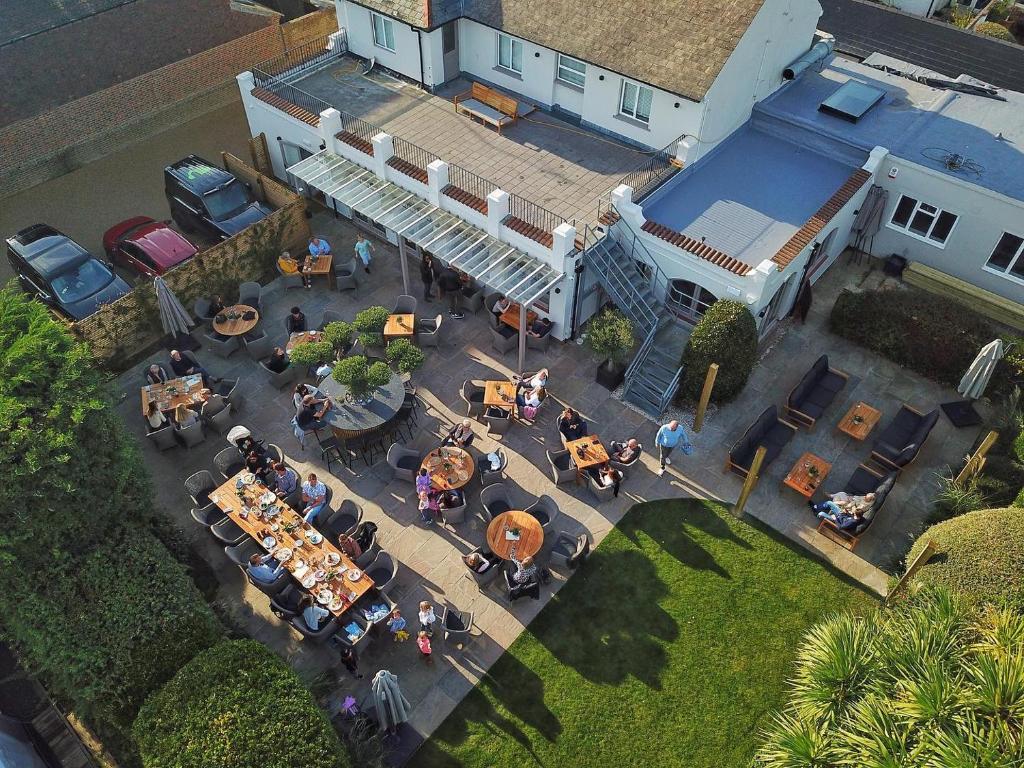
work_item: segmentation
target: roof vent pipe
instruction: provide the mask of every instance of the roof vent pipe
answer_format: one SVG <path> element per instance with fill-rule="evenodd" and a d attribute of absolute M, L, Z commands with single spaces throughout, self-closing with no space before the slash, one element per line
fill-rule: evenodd
<path fill-rule="evenodd" d="M 793 62 L 783 70 L 783 79 L 792 80 L 799 76 L 809 67 L 822 61 L 834 52 L 834 38 L 829 37 L 818 41 L 804 54 Z"/>

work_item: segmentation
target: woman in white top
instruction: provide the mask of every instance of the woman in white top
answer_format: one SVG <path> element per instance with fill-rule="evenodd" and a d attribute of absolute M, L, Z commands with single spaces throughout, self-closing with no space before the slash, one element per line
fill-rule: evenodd
<path fill-rule="evenodd" d="M 150 401 L 147 407 L 146 419 L 148 424 L 149 431 L 154 431 L 167 425 L 167 419 L 157 406 L 154 401 Z"/>
<path fill-rule="evenodd" d="M 500 318 L 501 315 L 512 307 L 512 303 L 508 298 L 500 294 L 498 299 L 493 306 L 491 310 L 496 317 Z"/>
<path fill-rule="evenodd" d="M 549 373 L 548 369 L 542 368 L 527 382 L 533 389 L 541 388 L 546 388 L 549 378 Z"/>
<path fill-rule="evenodd" d="M 535 386 L 528 391 L 523 389 L 517 396 L 515 401 L 519 407 L 530 406 L 537 408 L 546 396 L 546 392 L 542 386 Z"/>
<path fill-rule="evenodd" d="M 178 404 L 175 409 L 174 414 L 175 425 L 177 429 L 181 430 L 192 426 L 199 421 L 198 416 L 190 409 L 183 404 Z"/>

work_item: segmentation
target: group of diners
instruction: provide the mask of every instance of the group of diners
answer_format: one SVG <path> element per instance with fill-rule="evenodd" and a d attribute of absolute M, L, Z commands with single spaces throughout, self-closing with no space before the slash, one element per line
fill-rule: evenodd
<path fill-rule="evenodd" d="M 610 465 L 610 461 L 614 460 L 621 465 L 629 465 L 638 460 L 643 447 L 635 437 L 622 440 L 614 440 L 609 442 L 607 449 L 609 461 L 587 467 L 584 471 L 600 486 L 613 488 L 613 495 L 617 498 L 624 473 Z M 564 444 L 579 440 L 589 435 L 589 426 L 585 419 L 574 408 L 566 407 L 558 418 L 558 429 Z"/>
<path fill-rule="evenodd" d="M 167 366 L 157 363 L 151 364 L 144 373 L 144 382 L 147 387 L 167 384 L 175 380 L 198 376 L 202 386 L 194 391 L 187 402 L 179 401 L 166 412 L 162 410 L 157 398 L 149 396 L 144 413 L 148 432 L 152 432 L 171 425 L 177 430 L 185 429 L 199 423 L 201 411 L 209 415 L 223 409 L 221 395 L 214 393 L 211 387 L 222 382 L 221 378 L 211 376 L 189 351 L 171 350 Z"/>

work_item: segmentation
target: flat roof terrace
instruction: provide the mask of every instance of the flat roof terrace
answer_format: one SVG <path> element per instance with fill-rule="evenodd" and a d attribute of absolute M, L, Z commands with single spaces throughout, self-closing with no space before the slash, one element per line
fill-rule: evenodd
<path fill-rule="evenodd" d="M 292 82 L 298 88 L 325 101 L 340 110 L 380 128 L 492 182 L 507 192 L 516 194 L 568 219 L 590 222 L 597 217 L 597 200 L 649 156 L 645 151 L 579 127 L 538 110 L 504 128 L 500 136 L 496 131 L 455 112 L 451 98 L 469 88 L 470 82 L 460 79 L 447 84 L 434 95 L 383 73 L 362 74 L 360 62 L 347 56 Z"/>
<path fill-rule="evenodd" d="M 641 207 L 646 218 L 711 246 L 751 267 L 776 254 L 807 221 L 847 180 L 856 168 L 850 165 L 754 129 L 748 124 L 704 158 L 672 178 L 644 201 Z"/>

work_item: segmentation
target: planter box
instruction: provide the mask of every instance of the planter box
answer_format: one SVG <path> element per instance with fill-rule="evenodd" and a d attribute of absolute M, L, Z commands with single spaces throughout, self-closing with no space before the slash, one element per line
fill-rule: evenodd
<path fill-rule="evenodd" d="M 598 366 L 595 377 L 597 382 L 609 390 L 614 390 L 620 386 L 624 380 L 626 366 L 621 364 L 611 364 L 606 359 L 602 364 Z"/>

